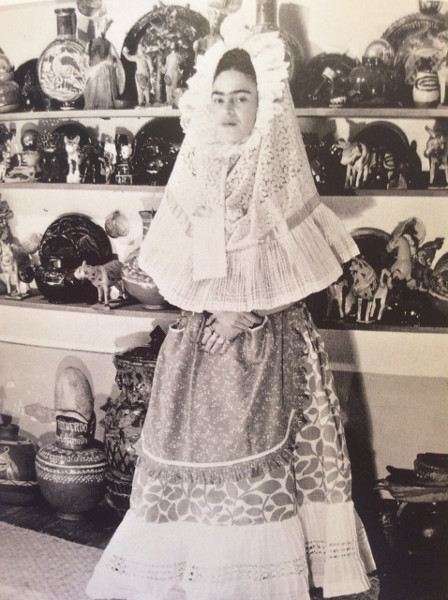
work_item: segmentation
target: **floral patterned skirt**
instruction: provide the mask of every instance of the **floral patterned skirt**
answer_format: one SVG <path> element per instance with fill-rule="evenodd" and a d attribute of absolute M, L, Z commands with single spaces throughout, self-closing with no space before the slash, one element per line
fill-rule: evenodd
<path fill-rule="evenodd" d="M 265 416 L 276 421 L 266 439 L 251 438 L 252 430 L 236 444 L 227 443 L 210 451 L 200 446 L 201 440 L 182 423 L 188 452 L 179 451 L 181 436 L 175 435 L 173 445 L 163 443 L 164 436 L 156 436 L 156 443 L 148 444 L 148 436 L 162 428 L 166 437 L 170 425 L 163 420 L 179 399 L 169 386 L 158 385 L 169 372 L 179 395 L 179 380 L 167 355 L 173 358 L 181 375 L 185 367 L 178 339 L 175 346 L 163 345 L 161 362 L 157 366 L 151 404 L 160 409 L 161 401 L 165 402 L 162 419 L 149 409 L 134 480 L 130 507 L 97 566 L 87 589 L 90 598 L 113 598 L 131 600 L 309 600 L 309 587 L 322 587 L 325 597 L 362 592 L 370 587 L 366 573 L 375 567 L 362 524 L 356 514 L 351 498 L 351 476 L 338 400 L 323 344 L 304 305 L 299 304 L 265 319 L 264 329 L 271 337 L 266 350 L 266 334 L 260 329 L 258 342 L 254 345 L 255 336 L 246 339 L 264 373 L 271 371 L 272 385 L 262 381 L 262 389 L 272 391 L 265 398 L 275 405 Z M 255 365 L 253 371 L 245 364 L 243 372 L 250 382 L 245 405 L 255 409 L 243 411 L 241 419 L 254 417 L 260 392 L 249 393 L 260 380 Z M 198 393 L 185 393 L 184 402 L 200 416 L 201 383 Z M 201 324 L 197 314 L 187 322 L 193 329 Z M 234 428 L 238 435 L 248 427 L 244 424 Z M 206 362 L 207 376 L 217 378 Z M 227 379 L 232 379 L 232 371 L 224 370 Z M 222 418 L 227 411 L 223 408 L 216 414 Z M 235 369 L 237 382 L 242 373 Z M 180 333 L 174 328 L 172 340 Z M 218 431 L 221 421 L 217 418 L 215 425 Z M 234 352 L 249 352 L 247 347 Z"/>

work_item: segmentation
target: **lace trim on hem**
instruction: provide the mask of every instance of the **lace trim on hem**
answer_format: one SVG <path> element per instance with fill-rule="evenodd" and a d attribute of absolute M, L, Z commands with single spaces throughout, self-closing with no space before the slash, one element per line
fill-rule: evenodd
<path fill-rule="evenodd" d="M 297 434 L 306 422 L 302 412 L 296 412 L 290 422 L 289 431 L 282 446 L 273 452 L 256 458 L 250 457 L 242 462 L 209 466 L 203 464 L 196 466 L 171 463 L 161 463 L 146 453 L 141 440 L 136 445 L 139 466 L 145 469 L 150 479 L 157 478 L 166 483 L 176 483 L 180 482 L 195 483 L 216 484 L 261 476 L 277 468 L 290 463 L 294 454 Z"/>

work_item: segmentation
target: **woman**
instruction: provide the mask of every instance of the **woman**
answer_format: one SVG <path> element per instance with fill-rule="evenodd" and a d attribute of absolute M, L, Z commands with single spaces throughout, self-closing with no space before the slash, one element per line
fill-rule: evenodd
<path fill-rule="evenodd" d="M 323 587 L 325 596 L 360 592 L 370 587 L 365 572 L 375 567 L 350 497 L 351 476 L 337 400 L 326 354 L 302 299 L 334 282 L 341 273 L 340 265 L 358 253 L 357 247 L 333 213 L 320 203 L 309 168 L 288 89 L 283 45 L 275 32 L 250 36 L 238 49 L 227 51 L 225 45 L 217 42 L 199 61 L 180 106 L 186 135 L 162 203 L 142 247 L 139 264 L 151 274 L 167 300 L 183 309 L 182 316 L 170 329 L 158 358 L 150 403 L 139 446 L 139 460 L 134 479 L 131 506 L 96 569 L 87 591 L 94 598 L 221 600 L 308 600 L 310 586 Z"/>

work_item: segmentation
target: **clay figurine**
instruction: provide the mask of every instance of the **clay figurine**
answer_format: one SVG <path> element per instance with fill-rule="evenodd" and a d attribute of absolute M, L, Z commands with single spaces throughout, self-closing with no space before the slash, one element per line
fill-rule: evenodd
<path fill-rule="evenodd" d="M 151 106 L 152 80 L 154 72 L 154 66 L 151 58 L 145 46 L 142 42 L 138 42 L 136 54 L 132 55 L 126 46 L 123 47 L 123 54 L 128 61 L 136 63 L 135 81 L 137 90 L 138 102 L 139 107 Z"/>
<path fill-rule="evenodd" d="M 79 145 L 80 139 L 79 135 L 71 139 L 64 135 L 64 140 L 65 148 L 67 153 L 68 169 L 68 173 L 66 179 L 67 183 L 81 183 L 80 164 L 80 149 Z"/>
<path fill-rule="evenodd" d="M 432 186 L 436 185 L 436 180 L 440 169 L 444 171 L 444 177 L 445 181 L 440 183 L 442 187 L 446 187 L 448 180 L 447 152 L 448 150 L 448 137 L 446 133 L 437 130 L 426 125 L 425 128 L 429 135 L 424 152 L 424 156 L 429 159 L 430 166 L 429 185 Z"/>
<path fill-rule="evenodd" d="M 111 42 L 105 38 L 106 33 L 113 21 L 107 18 L 106 12 L 103 8 L 95 18 L 95 39 L 91 40 L 87 46 L 88 64 L 89 68 L 84 91 L 85 109 L 108 109 L 116 107 L 116 98 L 123 93 L 125 85 L 125 72 L 117 51 Z"/>
<path fill-rule="evenodd" d="M 133 179 L 131 160 L 133 152 L 133 147 L 128 141 L 127 136 L 123 135 L 117 135 L 116 140 L 117 159 L 115 167 L 115 183 L 122 185 L 132 185 Z"/>
<path fill-rule="evenodd" d="M 41 154 L 41 160 L 40 164 L 42 172 L 41 177 L 41 181 L 49 183 L 60 183 L 66 181 L 67 163 L 59 147 L 60 141 L 60 136 L 56 133 L 42 133 L 39 138 L 39 147 Z"/>
<path fill-rule="evenodd" d="M 80 266 L 75 270 L 74 277 L 79 280 L 88 280 L 97 288 L 98 294 L 98 303 L 103 304 L 105 308 L 111 308 L 110 301 L 110 295 L 111 289 L 115 287 L 119 291 L 119 296 L 118 300 L 124 300 L 124 287 L 121 278 L 122 263 L 116 259 L 99 266 L 89 266 L 84 259 Z"/>
<path fill-rule="evenodd" d="M 163 69 L 166 93 L 166 102 L 174 108 L 178 106 L 178 90 L 180 78 L 182 73 L 181 69 L 182 57 L 179 51 L 179 46 L 178 42 L 173 42 L 171 45 L 171 50 L 165 60 L 165 64 Z"/>

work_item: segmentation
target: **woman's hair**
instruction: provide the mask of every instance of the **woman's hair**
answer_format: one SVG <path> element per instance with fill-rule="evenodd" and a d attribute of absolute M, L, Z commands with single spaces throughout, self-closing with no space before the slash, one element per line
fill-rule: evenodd
<path fill-rule="evenodd" d="M 231 70 L 238 71 L 248 76 L 256 83 L 257 83 L 256 73 L 249 54 L 247 51 L 239 48 L 235 48 L 227 51 L 221 58 L 216 68 L 213 79 L 213 82 L 221 72 Z"/>

